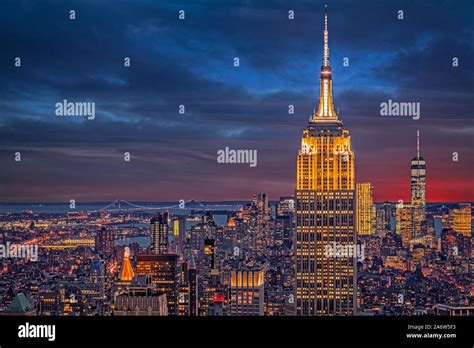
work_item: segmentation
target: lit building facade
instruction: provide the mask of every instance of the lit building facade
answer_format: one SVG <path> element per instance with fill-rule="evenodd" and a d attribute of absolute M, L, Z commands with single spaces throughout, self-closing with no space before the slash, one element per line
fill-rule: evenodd
<path fill-rule="evenodd" d="M 153 254 L 168 254 L 168 221 L 169 215 L 166 211 L 166 213 L 161 213 L 156 217 L 151 219 L 150 223 L 151 225 L 151 250 Z"/>
<path fill-rule="evenodd" d="M 184 216 L 175 216 L 173 219 L 173 231 L 175 252 L 179 255 L 183 250 L 186 240 L 186 217 Z"/>
<path fill-rule="evenodd" d="M 422 234 L 422 224 L 425 219 L 426 197 L 426 162 L 420 154 L 420 132 L 417 130 L 417 152 L 415 157 L 411 161 L 411 203 L 413 211 L 413 236 L 418 236 Z"/>
<path fill-rule="evenodd" d="M 151 283 L 155 286 L 158 291 L 166 294 L 169 315 L 178 315 L 179 311 L 178 304 L 178 296 L 180 279 L 179 275 L 178 256 L 174 254 L 163 254 L 159 255 L 139 254 L 137 257 L 137 262 L 136 271 L 137 275 L 151 275 Z"/>
<path fill-rule="evenodd" d="M 408 246 L 409 240 L 415 236 L 415 217 L 414 215 L 415 211 L 413 205 L 409 204 L 398 204 L 396 210 L 396 233 L 401 236 L 402 242 L 404 246 Z"/>
<path fill-rule="evenodd" d="M 471 204 L 467 203 L 459 203 L 459 209 L 450 209 L 450 224 L 452 229 L 457 233 L 461 234 L 466 237 L 471 237 Z"/>
<path fill-rule="evenodd" d="M 386 200 L 383 204 L 379 204 L 376 208 L 376 216 L 375 227 L 377 235 L 384 235 L 388 232 L 391 232 L 392 218 L 392 204 Z"/>
<path fill-rule="evenodd" d="M 183 255 L 184 260 L 181 265 L 179 298 L 178 300 L 179 308 L 179 315 L 184 316 L 198 316 L 198 277 L 194 257 L 192 252 L 189 248 L 185 248 Z"/>
<path fill-rule="evenodd" d="M 436 313 L 437 315 L 442 316 L 474 316 L 474 306 L 453 305 L 441 304 L 437 304 L 435 305 Z"/>
<path fill-rule="evenodd" d="M 375 218 L 375 208 L 373 203 L 372 186 L 370 183 L 358 183 L 356 193 L 357 191 L 357 220 L 356 218 L 357 226 L 357 235 L 369 235 L 374 232 Z"/>
<path fill-rule="evenodd" d="M 190 289 L 190 273 L 189 262 L 186 261 L 181 264 L 180 281 L 180 286 L 179 291 L 178 298 L 179 316 L 190 316 L 190 296 L 191 298 Z"/>
<path fill-rule="evenodd" d="M 425 207 L 426 201 L 426 162 L 420 154 L 420 143 L 419 138 L 420 134 L 417 130 L 417 153 L 415 157 L 411 160 L 411 203 L 414 205 L 419 204 Z"/>
<path fill-rule="evenodd" d="M 113 230 L 102 227 L 97 233 L 95 240 L 95 245 L 96 251 L 101 257 L 105 257 L 110 256 L 113 254 L 114 250 L 114 234 Z"/>
<path fill-rule="evenodd" d="M 61 304 L 60 293 L 55 289 L 45 289 L 39 293 L 38 297 L 37 308 L 38 315 L 60 315 L 60 302 Z"/>
<path fill-rule="evenodd" d="M 260 270 L 239 270 L 237 271 L 232 271 L 230 279 L 230 316 L 264 316 L 264 271 Z"/>
<path fill-rule="evenodd" d="M 276 210 L 276 215 L 287 215 L 295 212 L 295 199 L 292 195 L 291 197 L 280 197 Z"/>
<path fill-rule="evenodd" d="M 353 315 L 356 304 L 356 260 L 352 257 L 325 257 L 326 245 L 340 244 L 354 247 L 356 243 L 355 217 L 355 170 L 354 165 L 355 157 L 351 147 L 349 130 L 345 129 L 334 108 L 332 94 L 332 78 L 329 57 L 327 15 L 325 15 L 324 54 L 320 77 L 320 95 L 318 108 L 310 119 L 308 127 L 304 130 L 297 159 L 296 216 L 296 241 L 295 245 L 296 273 L 296 315 Z"/>
<path fill-rule="evenodd" d="M 204 250 L 205 260 L 207 261 L 205 266 L 209 271 L 215 268 L 215 239 L 205 239 L 204 244 Z"/>

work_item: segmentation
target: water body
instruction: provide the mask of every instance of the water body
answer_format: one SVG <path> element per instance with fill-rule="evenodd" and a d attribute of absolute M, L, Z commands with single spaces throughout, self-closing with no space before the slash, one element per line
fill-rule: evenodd
<path fill-rule="evenodd" d="M 129 245 L 127 244 L 138 243 L 142 247 L 146 247 L 150 245 L 151 243 L 151 238 L 148 236 L 139 236 L 137 237 L 131 237 L 119 240 L 115 240 L 115 245 L 118 246 Z"/>
<path fill-rule="evenodd" d="M 232 212 L 237 211 L 248 202 L 208 202 L 209 204 L 203 203 L 203 205 L 193 204 L 187 209 L 168 209 L 177 202 L 132 202 L 135 204 L 146 207 L 156 207 L 156 210 L 130 211 L 130 213 L 145 212 L 149 214 L 154 214 L 167 211 L 174 216 L 179 215 L 190 216 L 194 210 L 194 217 L 203 215 L 195 213 L 207 210 L 211 211 L 215 211 L 218 213 L 213 213 L 214 219 L 217 225 L 225 225 L 227 222 L 227 212 Z M 11 213 L 20 213 L 26 210 L 34 211 L 32 213 L 49 214 L 64 214 L 68 212 L 91 211 L 96 211 L 100 210 L 109 204 L 102 202 L 82 203 L 76 202 L 76 208 L 71 210 L 68 203 L 0 203 L 0 214 Z M 186 225 L 188 229 L 197 224 L 200 221 L 188 221 Z M 133 227 L 149 227 L 148 224 L 135 223 Z M 128 228 L 131 224 L 120 224 L 119 227 Z M 121 211 L 126 214 L 126 208 Z"/>
<path fill-rule="evenodd" d="M 36 213 L 60 213 L 86 211 L 96 211 L 101 210 L 111 202 L 85 202 L 87 203 L 76 202 L 75 209 L 71 209 L 68 202 L 62 202 L 60 203 L 0 203 L 0 213 L 20 213 L 25 210 L 30 210 Z M 131 202 L 134 204 L 145 207 L 154 208 L 156 207 L 156 212 L 161 212 L 168 211 L 174 215 L 184 215 L 191 214 L 191 210 L 218 210 L 222 211 L 225 210 L 234 211 L 239 210 L 241 206 L 246 204 L 247 202 L 231 201 L 233 202 L 205 202 L 201 205 L 194 203 L 184 207 L 186 209 L 178 209 L 177 207 L 167 208 L 171 206 L 177 206 L 178 202 Z M 154 212 L 154 210 L 143 210 L 147 212 Z M 122 202 L 122 207 L 126 207 L 128 206 Z M 116 209 L 115 205 L 112 209 Z M 136 210 L 129 212 L 137 212 Z M 127 209 L 123 209 L 125 212 Z"/>

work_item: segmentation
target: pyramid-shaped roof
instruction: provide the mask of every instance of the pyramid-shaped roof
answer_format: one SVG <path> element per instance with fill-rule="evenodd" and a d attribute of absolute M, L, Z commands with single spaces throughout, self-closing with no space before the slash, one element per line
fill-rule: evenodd
<path fill-rule="evenodd" d="M 12 313 L 22 313 L 30 311 L 34 309 L 33 307 L 26 297 L 23 293 L 18 293 L 15 297 L 13 301 L 6 311 Z"/>

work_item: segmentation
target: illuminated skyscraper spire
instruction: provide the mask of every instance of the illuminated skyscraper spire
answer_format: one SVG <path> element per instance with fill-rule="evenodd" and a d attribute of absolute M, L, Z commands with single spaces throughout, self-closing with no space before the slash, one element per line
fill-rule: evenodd
<path fill-rule="evenodd" d="M 426 162 L 422 156 L 421 158 L 420 145 L 420 132 L 421 131 L 417 130 L 417 148 L 416 155 L 411 161 L 411 190 L 412 204 L 418 204 L 425 205 L 426 197 Z"/>
<path fill-rule="evenodd" d="M 330 64 L 328 36 L 328 28 L 327 5 L 325 5 L 324 34 L 324 40 L 323 57 L 320 75 L 320 95 L 318 109 L 312 116 L 310 120 L 312 122 L 339 122 L 333 103 L 332 88 L 332 80 Z"/>
<path fill-rule="evenodd" d="M 420 157 L 420 133 L 418 129 L 417 131 L 417 159 L 421 158 Z"/>
<path fill-rule="evenodd" d="M 324 46 L 323 65 L 321 66 L 326 67 L 330 67 L 329 56 L 328 34 L 328 28 L 327 9 L 327 3 L 325 6 L 325 21 L 324 26 Z"/>
<path fill-rule="evenodd" d="M 297 156 L 296 188 L 295 265 L 296 272 L 295 301 L 297 315 L 353 315 L 357 306 L 357 260 L 353 256 L 337 257 L 333 254 L 328 254 L 328 246 L 337 244 L 345 248 L 353 248 L 357 243 L 356 220 L 355 155 L 351 147 L 351 137 L 348 129 L 344 128 L 335 111 L 332 98 L 332 80 L 329 58 L 328 35 L 328 22 L 326 13 L 324 21 L 324 50 L 320 78 L 320 95 L 318 108 L 311 117 L 307 128 L 303 130 L 300 149 Z"/>

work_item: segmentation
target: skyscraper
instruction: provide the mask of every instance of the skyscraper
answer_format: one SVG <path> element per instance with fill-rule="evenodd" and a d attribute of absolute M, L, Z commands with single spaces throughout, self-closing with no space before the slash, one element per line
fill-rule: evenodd
<path fill-rule="evenodd" d="M 178 304 L 179 304 L 179 315 L 194 316 L 198 316 L 198 279 L 195 261 L 193 253 L 187 244 L 183 251 L 183 262 L 181 266 L 180 285 Z"/>
<path fill-rule="evenodd" d="M 415 210 L 413 204 L 404 204 L 398 203 L 396 209 L 396 233 L 401 236 L 403 245 L 406 246 L 408 245 L 410 239 L 414 237 L 416 233 L 415 230 Z"/>
<path fill-rule="evenodd" d="M 112 230 L 111 229 L 107 229 L 103 226 L 97 233 L 96 237 L 95 238 L 95 245 L 96 251 L 100 256 L 104 258 L 104 257 L 112 255 L 114 251 L 114 234 Z"/>
<path fill-rule="evenodd" d="M 201 273 L 199 290 L 200 298 L 200 307 L 199 309 L 200 315 L 208 315 L 208 306 L 210 302 L 210 297 L 214 297 L 213 296 L 215 292 L 210 288 L 210 284 L 211 274 L 215 267 L 215 239 L 205 239 L 204 244 L 203 256 L 202 261 L 200 275 Z"/>
<path fill-rule="evenodd" d="M 411 161 L 411 204 L 413 211 L 413 238 L 422 234 L 422 225 L 425 218 L 426 192 L 426 162 L 420 155 L 420 133 L 418 129 L 417 134 L 417 154 Z"/>
<path fill-rule="evenodd" d="M 417 152 L 415 157 L 411 161 L 411 203 L 414 205 L 422 205 L 424 210 L 426 202 L 426 162 L 420 154 L 420 133 L 418 129 L 417 134 Z"/>
<path fill-rule="evenodd" d="M 157 217 L 151 219 L 150 224 L 151 222 L 151 250 L 153 254 L 164 254 L 168 253 L 168 212 L 164 213 L 160 213 Z"/>
<path fill-rule="evenodd" d="M 326 13 L 324 27 L 324 53 L 320 76 L 320 96 L 317 111 L 311 116 L 308 126 L 303 132 L 301 147 L 297 156 L 297 178 L 296 197 L 297 201 L 296 222 L 296 315 L 353 315 L 355 307 L 356 266 L 354 257 L 326 257 L 327 246 L 336 244 L 350 247 L 356 244 L 355 217 L 355 183 L 354 154 L 351 148 L 349 130 L 345 129 L 334 108 L 332 94 L 332 79 L 329 57 L 328 34 L 328 22 Z"/>
<path fill-rule="evenodd" d="M 180 286 L 179 291 L 178 298 L 179 316 L 190 316 L 190 290 L 189 267 L 189 261 L 185 261 L 181 264 L 180 281 Z"/>
<path fill-rule="evenodd" d="M 374 232 L 375 208 L 373 203 L 372 192 L 372 185 L 369 183 L 357 183 L 357 210 L 356 208 L 357 215 L 357 235 L 369 235 Z"/>
<path fill-rule="evenodd" d="M 215 239 L 205 239 L 204 244 L 204 253 L 206 261 L 207 261 L 205 266 L 209 271 L 215 268 Z"/>
<path fill-rule="evenodd" d="M 139 254 L 137 257 L 137 268 L 136 266 L 137 275 L 151 275 L 151 282 L 157 290 L 166 294 L 169 315 L 178 315 L 179 310 L 178 305 L 179 277 L 178 256 L 174 254 L 165 254 L 157 255 Z"/>
<path fill-rule="evenodd" d="M 190 315 L 193 316 L 197 316 L 198 314 L 198 305 L 199 307 L 198 298 L 198 276 L 196 268 L 195 267 L 193 268 L 189 268 L 189 277 L 190 299 Z"/>
<path fill-rule="evenodd" d="M 176 254 L 180 255 L 183 250 L 185 244 L 186 238 L 186 216 L 175 216 L 173 219 L 173 225 L 174 245 L 175 247 L 174 252 L 176 252 Z"/>

